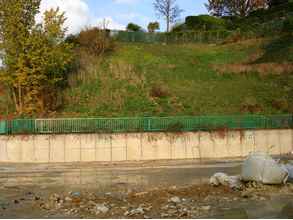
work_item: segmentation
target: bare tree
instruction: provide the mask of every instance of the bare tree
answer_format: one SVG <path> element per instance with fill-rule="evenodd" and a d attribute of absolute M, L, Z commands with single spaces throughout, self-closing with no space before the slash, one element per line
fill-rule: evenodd
<path fill-rule="evenodd" d="M 176 3 L 176 0 L 155 0 L 154 5 L 153 3 L 156 12 L 159 17 L 164 17 L 165 21 L 166 19 L 167 28 L 167 32 L 171 31 L 170 30 L 170 27 L 172 23 L 175 23 L 180 16 L 181 13 L 183 12 Z"/>

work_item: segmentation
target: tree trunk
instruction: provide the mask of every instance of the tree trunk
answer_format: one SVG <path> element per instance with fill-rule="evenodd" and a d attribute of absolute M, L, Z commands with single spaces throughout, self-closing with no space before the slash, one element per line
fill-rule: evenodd
<path fill-rule="evenodd" d="M 166 20 L 167 22 L 167 34 L 170 30 L 170 18 L 168 16 Z"/>
<path fill-rule="evenodd" d="M 23 113 L 23 109 L 22 94 L 22 89 L 20 85 L 18 87 L 18 99 L 19 111 L 18 111 L 21 115 Z"/>
<path fill-rule="evenodd" d="M 11 88 L 12 97 L 15 107 L 17 113 L 20 113 L 21 112 L 21 108 L 18 97 L 17 98 L 18 89 L 16 88 Z"/>

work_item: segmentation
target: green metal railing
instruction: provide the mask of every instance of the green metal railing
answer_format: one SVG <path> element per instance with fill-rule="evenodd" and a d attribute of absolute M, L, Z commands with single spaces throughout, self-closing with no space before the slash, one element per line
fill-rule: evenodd
<path fill-rule="evenodd" d="M 129 118 L 79 118 L 57 119 L 24 119 L 4 120 L 0 121 L 0 134 L 4 135 L 25 134 L 55 134 L 78 133 L 100 133 L 123 132 L 159 132 L 168 131 L 172 132 L 185 131 L 207 131 L 221 129 L 282 129 L 293 128 L 293 115 L 274 115 L 270 116 L 258 115 L 244 115 L 242 116 L 209 116 L 187 117 L 151 117 Z"/>

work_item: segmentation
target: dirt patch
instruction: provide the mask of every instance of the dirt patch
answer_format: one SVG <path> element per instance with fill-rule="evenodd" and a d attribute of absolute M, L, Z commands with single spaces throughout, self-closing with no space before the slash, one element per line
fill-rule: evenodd
<path fill-rule="evenodd" d="M 212 65 L 212 67 L 219 75 L 228 74 L 226 73 L 238 74 L 257 73 L 262 76 L 270 75 L 271 74 L 275 75 L 279 75 L 291 73 L 293 72 L 293 64 L 289 63 L 263 63 L 259 64 L 230 64 Z"/>

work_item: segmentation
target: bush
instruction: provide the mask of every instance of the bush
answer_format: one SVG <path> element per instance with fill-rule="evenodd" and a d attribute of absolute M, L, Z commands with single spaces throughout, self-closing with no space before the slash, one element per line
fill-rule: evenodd
<path fill-rule="evenodd" d="M 92 29 L 87 29 L 80 32 L 80 33 L 77 37 L 77 39 L 73 38 L 69 38 L 69 40 L 77 41 L 77 43 L 81 48 L 85 48 L 88 52 L 94 55 L 100 55 L 104 53 L 104 52 L 111 51 L 114 49 L 114 41 L 110 38 L 109 33 L 107 30 L 102 30 L 98 28 L 90 28 Z"/>
<path fill-rule="evenodd" d="M 184 130 L 184 126 L 181 122 L 177 121 L 179 122 L 171 123 L 169 124 L 166 130 L 168 132 L 180 132 Z"/>
<path fill-rule="evenodd" d="M 169 92 L 167 88 L 165 86 L 158 84 L 156 84 L 152 86 L 150 93 L 151 97 L 156 98 L 165 98 L 169 96 Z"/>
<path fill-rule="evenodd" d="M 212 16 L 206 15 L 201 15 L 199 16 L 190 16 L 186 17 L 186 21 L 185 22 L 188 29 L 197 30 L 213 30 L 226 29 L 226 24 L 225 20 L 221 18 L 217 18 Z"/>
<path fill-rule="evenodd" d="M 293 33 L 293 17 L 289 17 L 284 21 L 283 32 L 288 33 Z"/>
<path fill-rule="evenodd" d="M 75 46 L 78 46 L 79 44 L 78 40 L 78 36 L 76 35 L 71 34 L 67 36 L 65 40 L 66 43 L 69 43 Z"/>

